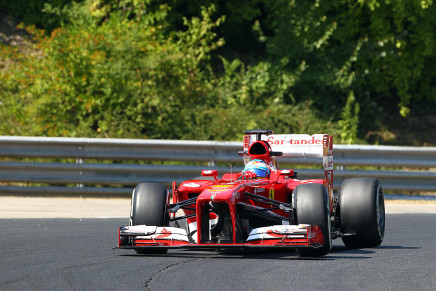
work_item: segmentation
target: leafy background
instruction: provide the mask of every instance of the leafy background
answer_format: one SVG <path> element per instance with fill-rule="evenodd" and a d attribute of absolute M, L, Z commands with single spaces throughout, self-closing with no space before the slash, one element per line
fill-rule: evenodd
<path fill-rule="evenodd" d="M 272 129 L 277 133 L 329 133 L 335 136 L 336 142 L 355 143 L 419 145 L 436 145 L 435 87 L 436 55 L 435 43 L 436 9 L 432 0 L 318 0 L 310 1 L 276 0 L 191 1 L 187 0 L 87 0 L 81 1 L 59 0 L 0 0 L 0 135 L 113 137 L 216 140 L 240 140 L 244 129 L 258 128 Z"/>

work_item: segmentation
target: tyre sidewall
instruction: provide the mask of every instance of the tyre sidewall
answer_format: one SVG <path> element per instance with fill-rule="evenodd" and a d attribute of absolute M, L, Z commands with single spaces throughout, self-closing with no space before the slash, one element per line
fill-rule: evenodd
<path fill-rule="evenodd" d="M 341 233 L 350 234 L 354 233 L 356 235 L 349 237 L 344 237 L 343 240 L 346 245 L 350 247 L 371 247 L 380 245 L 384 237 L 385 221 L 384 200 L 381 186 L 378 180 L 371 178 L 355 178 L 346 180 L 342 183 L 339 196 L 339 200 L 341 223 Z"/>
<path fill-rule="evenodd" d="M 298 252 L 303 256 L 322 256 L 330 252 L 332 244 L 329 201 L 329 198 L 327 190 L 322 184 L 317 184 L 311 183 L 297 186 L 294 191 L 293 196 L 293 201 L 296 220 L 296 224 L 302 224 L 319 225 L 324 237 L 324 244 L 321 248 L 315 249 L 302 249 Z"/>
<path fill-rule="evenodd" d="M 140 225 L 163 226 L 167 226 L 168 222 L 166 210 L 169 192 L 165 186 L 155 183 L 141 183 L 135 187 L 132 193 L 130 220 L 130 225 Z"/>

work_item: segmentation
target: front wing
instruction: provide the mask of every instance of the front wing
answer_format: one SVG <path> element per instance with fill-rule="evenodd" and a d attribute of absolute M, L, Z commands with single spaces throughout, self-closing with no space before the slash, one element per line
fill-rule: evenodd
<path fill-rule="evenodd" d="M 223 250 L 252 250 L 270 248 L 291 249 L 300 248 L 317 248 L 322 246 L 324 242 L 324 238 L 318 225 L 298 224 L 300 225 L 277 225 L 253 229 L 250 233 L 246 241 L 242 243 L 223 243 L 217 242 L 195 243 L 190 240 L 186 231 L 182 228 L 170 227 L 161 227 L 140 225 L 132 226 L 124 226 L 119 229 L 119 238 L 118 249 L 142 249 L 146 250 L 161 249 L 172 249 Z"/>

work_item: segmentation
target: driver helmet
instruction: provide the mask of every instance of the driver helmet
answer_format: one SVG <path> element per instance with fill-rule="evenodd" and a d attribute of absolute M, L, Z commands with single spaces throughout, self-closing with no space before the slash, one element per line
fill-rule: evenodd
<path fill-rule="evenodd" d="M 265 178 L 269 176 L 270 172 L 270 168 L 268 166 L 264 161 L 257 159 L 251 161 L 246 164 L 244 169 L 243 172 L 249 171 L 253 172 L 258 176 L 256 177 L 261 177 Z"/>

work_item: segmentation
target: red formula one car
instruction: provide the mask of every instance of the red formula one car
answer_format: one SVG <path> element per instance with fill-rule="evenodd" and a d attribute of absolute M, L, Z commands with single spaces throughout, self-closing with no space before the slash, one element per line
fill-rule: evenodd
<path fill-rule="evenodd" d="M 324 256 L 331 250 L 332 239 L 341 237 L 346 246 L 353 248 L 379 246 L 383 240 L 385 225 L 384 199 L 379 181 L 371 178 L 354 178 L 345 180 L 342 184 L 339 195 L 333 196 L 333 148 L 332 137 L 325 134 L 307 135 L 301 134 L 275 135 L 269 130 L 252 130 L 245 132 L 242 155 L 246 166 L 242 173 L 226 173 L 220 179 L 216 170 L 203 170 L 201 177 L 181 183 L 177 189 L 173 183 L 173 203 L 170 203 L 169 192 L 165 186 L 153 183 L 141 183 L 133 191 L 129 226 L 120 226 L 118 249 L 135 249 L 139 254 L 156 253 L 165 253 L 169 249 L 206 249 L 226 252 L 237 251 L 271 249 L 296 249 L 301 256 Z M 298 180 L 293 169 L 278 169 L 277 160 L 281 158 L 322 158 L 325 175 L 325 179 Z"/>

